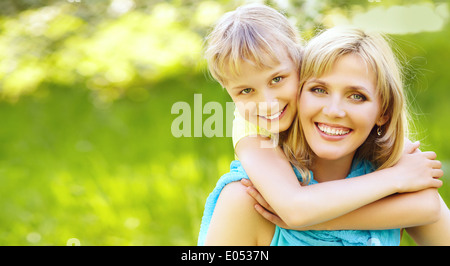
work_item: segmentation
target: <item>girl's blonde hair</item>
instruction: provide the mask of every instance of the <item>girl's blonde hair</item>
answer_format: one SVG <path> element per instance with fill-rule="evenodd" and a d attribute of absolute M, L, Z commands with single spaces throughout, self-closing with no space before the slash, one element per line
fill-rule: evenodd
<path fill-rule="evenodd" d="M 375 73 L 377 80 L 376 88 L 381 101 L 381 117 L 387 117 L 387 122 L 381 126 L 382 135 L 378 136 L 377 132 L 378 126 L 375 125 L 365 142 L 358 148 L 354 159 L 371 161 L 377 169 L 381 169 L 390 167 L 397 163 L 403 153 L 404 141 L 408 134 L 408 121 L 405 98 L 403 90 L 402 77 L 399 64 L 386 38 L 379 34 L 365 32 L 359 29 L 336 27 L 325 31 L 310 41 L 305 48 L 301 68 L 299 97 L 303 86 L 308 79 L 315 77 L 319 77 L 330 71 L 337 59 L 348 54 L 359 55 Z M 303 175 L 305 184 L 311 179 L 309 169 L 314 158 L 313 153 L 306 141 L 298 116 L 293 123 L 283 144 L 283 149 L 291 161 Z M 301 105 L 298 110 L 301 112 Z"/>
<path fill-rule="evenodd" d="M 244 61 L 248 62 L 260 68 L 269 67 L 275 62 L 279 62 L 278 58 L 284 55 L 289 57 L 298 68 L 300 64 L 302 48 L 302 44 L 295 28 L 284 15 L 272 8 L 261 4 L 250 4 L 239 7 L 235 10 L 227 13 L 220 19 L 212 31 L 206 39 L 207 43 L 205 53 L 205 55 L 211 75 L 224 87 L 230 77 L 234 77 L 240 73 L 240 64 Z"/>

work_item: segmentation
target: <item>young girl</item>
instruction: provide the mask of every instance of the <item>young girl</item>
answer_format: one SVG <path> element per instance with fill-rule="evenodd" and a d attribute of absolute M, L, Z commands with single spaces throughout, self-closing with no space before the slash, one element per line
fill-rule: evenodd
<path fill-rule="evenodd" d="M 279 149 L 259 149 L 261 138 L 246 137 L 237 142 L 236 153 L 258 189 L 283 219 L 289 218 L 293 226 L 299 224 L 303 226 L 318 223 L 332 219 L 379 199 L 397 192 L 418 191 L 426 188 L 440 186 L 440 181 L 432 178 L 441 175 L 439 161 L 433 161 L 434 153 L 405 154 L 395 167 L 385 169 L 366 175 L 360 179 L 335 181 L 313 186 L 300 186 L 289 164 L 285 159 Z M 210 68 L 213 74 L 227 89 L 234 101 L 279 101 L 282 110 L 264 110 L 265 114 L 255 115 L 255 119 L 280 120 L 280 132 L 292 113 L 292 96 L 287 96 L 292 90 L 292 82 L 298 82 L 292 73 L 295 66 L 293 53 L 283 44 L 289 35 L 276 25 L 286 25 L 284 16 L 266 8 L 252 6 L 247 10 L 243 9 L 235 14 L 228 14 L 215 29 L 219 29 L 210 41 Z M 244 190 L 236 183 L 227 184 L 247 177 L 240 163 L 236 161 L 232 163 L 231 172 L 220 179 L 216 188 L 207 200 L 198 244 L 204 244 L 207 236 L 206 244 L 268 244 L 272 238 L 274 227 L 261 219 L 253 209 L 253 203 L 249 202 Z M 410 217 L 402 226 L 423 224 L 435 221 L 438 208 L 425 209 L 419 204 L 409 204 L 417 209 L 408 209 Z M 435 199 L 435 191 L 426 190 L 410 194 L 407 200 L 403 197 L 402 202 L 419 202 L 433 206 L 439 206 L 439 201 Z M 246 20 L 245 29 L 249 38 L 238 42 L 233 34 Z M 222 50 L 233 45 L 246 45 L 252 49 L 238 49 L 233 52 Z M 330 204 L 318 204 L 325 198 L 330 199 Z M 272 234 L 264 234 L 262 228 L 272 230 Z M 254 221 L 267 226 L 255 227 Z M 283 22 L 276 24 L 272 23 L 274 18 Z M 306 205 L 308 201 L 318 203 L 314 205 Z M 246 12 L 251 13 L 251 20 Z M 217 39 L 223 41 L 219 45 Z M 214 49 L 222 51 L 214 53 Z"/>

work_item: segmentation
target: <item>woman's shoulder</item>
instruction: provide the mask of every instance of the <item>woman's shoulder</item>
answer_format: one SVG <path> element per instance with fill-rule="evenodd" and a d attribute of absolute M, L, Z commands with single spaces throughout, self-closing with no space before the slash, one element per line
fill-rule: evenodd
<path fill-rule="evenodd" d="M 227 184 L 223 189 L 219 196 L 219 200 L 226 202 L 229 207 L 234 208 L 246 208 L 251 205 L 252 207 L 256 203 L 254 199 L 247 193 L 247 187 L 242 184 L 238 181 L 236 181 Z"/>
<path fill-rule="evenodd" d="M 228 183 L 224 188 L 220 195 L 212 218 L 210 227 L 208 231 L 207 244 L 218 245 L 257 245 L 258 243 L 269 244 L 273 235 L 273 230 L 274 226 L 267 221 L 255 210 L 254 206 L 256 202 L 246 191 L 246 186 L 242 185 L 239 181 Z"/>

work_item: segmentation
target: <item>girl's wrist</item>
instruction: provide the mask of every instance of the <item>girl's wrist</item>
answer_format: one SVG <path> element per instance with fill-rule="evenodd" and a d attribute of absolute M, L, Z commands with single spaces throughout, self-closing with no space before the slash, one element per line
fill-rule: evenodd
<path fill-rule="evenodd" d="M 396 193 L 400 193 L 404 191 L 404 186 L 401 179 L 401 175 L 398 172 L 396 166 L 388 168 L 381 170 L 380 169 L 380 173 L 382 170 L 382 177 L 383 175 L 385 181 L 383 182 L 387 182 L 391 188 L 392 188 L 393 192 L 392 194 Z"/>

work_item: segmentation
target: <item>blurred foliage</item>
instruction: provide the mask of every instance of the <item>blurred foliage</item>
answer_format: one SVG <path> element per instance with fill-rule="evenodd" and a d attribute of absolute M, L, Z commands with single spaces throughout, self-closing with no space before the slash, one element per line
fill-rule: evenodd
<path fill-rule="evenodd" d="M 158 0 L 2 0 L 0 6 L 0 116 L 3 126 L 0 132 L 0 209 L 4 210 L 0 218 L 0 245 L 65 245 L 70 238 L 77 238 L 82 245 L 195 245 L 205 200 L 219 176 L 226 172 L 234 154 L 230 138 L 174 138 L 171 133 L 171 123 L 176 116 L 170 113 L 174 102 L 185 101 L 192 106 L 194 93 L 202 93 L 203 103 L 214 101 L 224 104 L 232 100 L 208 75 L 202 56 L 203 39 L 213 24 L 224 12 L 234 9 L 247 1 Z M 392 7 L 427 7 L 435 18 L 445 23 L 438 30 L 390 35 L 404 55 L 409 95 L 414 104 L 418 140 L 422 141 L 424 149 L 435 150 L 446 168 L 450 162 L 450 144 L 447 137 L 450 93 L 448 89 L 450 65 L 448 37 L 450 33 L 447 1 L 404 0 L 378 1 L 305 0 L 301 1 L 278 0 L 265 2 L 284 12 L 299 28 L 306 40 L 317 30 L 377 9 L 382 11 Z M 439 190 L 446 201 L 450 201 L 449 184 Z M 406 235 L 402 244 L 413 244 Z"/>

